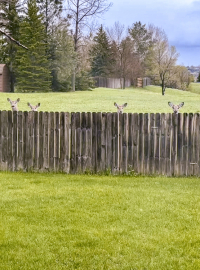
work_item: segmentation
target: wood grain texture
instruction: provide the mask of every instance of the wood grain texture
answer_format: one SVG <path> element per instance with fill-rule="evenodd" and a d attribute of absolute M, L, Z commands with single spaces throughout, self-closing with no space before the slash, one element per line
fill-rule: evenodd
<path fill-rule="evenodd" d="M 20 170 L 27 171 L 46 171 L 72 173 L 78 173 L 93 172 L 98 173 L 102 172 L 115 174 L 126 173 L 124 174 L 136 173 L 150 175 L 156 174 L 169 176 L 200 175 L 200 114 L 194 114 L 148 114 L 126 113 L 122 114 L 114 113 L 88 113 L 44 112 L 22 112 L 0 111 L 0 170 L 16 171 Z"/>

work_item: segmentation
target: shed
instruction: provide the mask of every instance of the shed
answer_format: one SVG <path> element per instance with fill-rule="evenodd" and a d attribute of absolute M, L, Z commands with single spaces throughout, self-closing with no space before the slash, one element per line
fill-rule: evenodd
<path fill-rule="evenodd" d="M 4 64 L 0 64 L 0 92 L 10 92 L 10 77 L 9 68 Z"/>

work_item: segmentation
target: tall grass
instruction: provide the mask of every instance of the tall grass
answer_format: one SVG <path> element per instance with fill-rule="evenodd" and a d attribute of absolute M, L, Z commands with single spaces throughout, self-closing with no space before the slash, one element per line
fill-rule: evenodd
<path fill-rule="evenodd" d="M 54 174 L 8 173 L 1 172 L 0 177 L 0 269 L 4 270 L 33 269 L 41 270 L 50 269 L 71 269 L 90 270 L 97 269 L 122 270 L 139 269 L 143 270 L 172 269 L 192 270 L 200 268 L 200 254 L 199 250 L 200 238 L 200 191 L 198 178 L 137 177 L 74 175 Z"/>
<path fill-rule="evenodd" d="M 0 110 L 10 110 L 10 105 L 6 98 L 17 99 L 18 97 L 21 99 L 18 106 L 20 111 L 30 110 L 26 103 L 29 102 L 35 106 L 39 101 L 41 104 L 40 111 L 77 112 L 115 112 L 116 108 L 114 102 L 121 104 L 127 102 L 128 106 L 124 110 L 124 112 L 141 113 L 154 113 L 158 112 L 168 113 L 173 111 L 168 105 L 168 100 L 176 104 L 184 101 L 185 105 L 180 110 L 180 112 L 190 112 L 194 113 L 200 111 L 200 94 L 187 91 L 182 91 L 175 89 L 166 89 L 166 96 L 161 96 L 161 88 L 157 86 L 149 86 L 145 88 L 126 88 L 125 90 L 117 89 L 97 88 L 91 91 L 82 91 L 63 93 L 32 93 L 28 94 L 18 93 L 0 93 Z M 198 84 L 193 84 L 192 87 L 193 91 L 199 86 Z"/>

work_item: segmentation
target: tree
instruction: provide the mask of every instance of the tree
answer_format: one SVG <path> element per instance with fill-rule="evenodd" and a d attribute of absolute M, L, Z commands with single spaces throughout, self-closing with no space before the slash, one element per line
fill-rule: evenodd
<path fill-rule="evenodd" d="M 0 33 L 10 40 L 10 42 L 11 42 L 18 45 L 19 46 L 23 47 L 25 49 L 29 49 L 11 36 L 9 35 L 4 31 L 0 29 Z"/>
<path fill-rule="evenodd" d="M 127 78 L 131 78 L 133 71 L 135 56 L 135 54 L 133 48 L 133 44 L 129 36 L 128 35 L 127 29 L 125 29 L 124 25 L 120 24 L 119 22 L 115 22 L 114 26 L 110 28 L 107 28 L 107 32 L 112 43 L 112 49 L 115 53 L 116 60 L 115 71 L 115 75 L 123 80 L 123 83 L 121 83 L 121 88 L 125 88 L 125 82 Z"/>
<path fill-rule="evenodd" d="M 52 87 L 54 91 L 58 91 L 59 84 L 57 76 L 57 72 L 55 70 L 54 63 L 55 65 L 56 43 L 54 38 L 54 34 L 57 30 L 57 27 L 60 28 L 60 21 L 63 22 L 63 20 L 61 20 L 61 14 L 63 10 L 63 0 L 36 0 L 39 11 L 42 16 L 42 22 L 44 23 L 46 35 L 46 41 L 47 45 L 46 54 L 50 64 L 52 83 Z"/>
<path fill-rule="evenodd" d="M 92 76 L 99 76 L 106 77 L 113 73 L 112 72 L 114 61 L 110 44 L 106 33 L 101 25 L 95 37 L 94 38 L 94 43 L 90 52 L 91 62 L 91 72 Z"/>
<path fill-rule="evenodd" d="M 43 16 L 43 21 L 45 25 L 45 28 L 46 34 L 50 34 L 51 30 L 52 32 L 52 27 L 57 24 L 57 21 L 59 17 L 61 14 L 63 7 L 63 0 L 39 0 L 35 1 L 37 2 L 40 12 Z"/>
<path fill-rule="evenodd" d="M 176 67 L 175 65 L 175 73 L 174 71 L 175 76 L 174 80 L 176 83 L 176 88 L 180 89 L 185 90 L 187 89 L 190 83 L 190 74 L 187 68 L 184 66 L 177 65 Z"/>
<path fill-rule="evenodd" d="M 1 26 L 6 30 L 0 30 L 0 31 L 6 39 L 2 39 L 2 46 L 3 44 L 0 55 L 1 54 L 0 58 L 2 62 L 6 63 L 9 69 L 10 73 L 10 82 L 11 92 L 14 92 L 15 76 L 16 78 L 14 67 L 16 59 L 15 60 L 17 50 L 17 46 L 14 45 L 16 44 L 22 47 L 21 43 L 16 40 L 19 39 L 19 20 L 20 20 L 19 16 L 20 2 L 19 0 L 9 0 L 11 1 L 6 1 L 1 3 Z M 9 34 L 5 33 L 8 32 Z"/>
<path fill-rule="evenodd" d="M 164 31 L 159 28 L 151 26 L 151 31 L 153 44 L 150 49 L 147 57 L 147 61 L 146 63 L 148 67 L 148 75 L 158 76 L 160 79 L 162 90 L 162 95 L 165 95 L 165 91 L 167 82 L 169 82 L 170 79 L 173 74 L 174 68 L 179 54 L 177 52 L 175 46 L 171 46 L 169 45 L 167 37 Z"/>
<path fill-rule="evenodd" d="M 110 7 L 112 3 L 107 3 L 107 0 L 86 0 L 88 1 L 82 0 L 67 0 L 68 6 L 68 18 L 70 18 L 74 27 L 73 35 L 74 37 L 74 49 L 76 53 L 78 53 L 79 43 L 79 42 L 82 37 L 83 31 L 85 27 L 89 27 L 89 19 L 102 14 L 107 11 Z M 72 78 L 72 90 L 75 91 L 75 76 L 76 70 L 74 70 Z"/>
<path fill-rule="evenodd" d="M 123 88 L 125 88 L 125 83 L 127 78 L 131 78 L 132 71 L 132 67 L 134 63 L 134 55 L 133 50 L 132 43 L 129 37 L 127 37 L 121 41 L 119 48 L 119 60 L 120 74 L 120 78 L 124 79 L 123 80 Z"/>
<path fill-rule="evenodd" d="M 128 28 L 128 31 L 131 39 L 133 43 L 133 48 L 135 56 L 134 66 L 136 67 L 133 73 L 132 77 L 134 78 L 143 77 L 145 74 L 145 61 L 146 55 L 147 55 L 152 44 L 151 34 L 145 24 L 142 24 L 140 21 L 133 24 L 132 27 Z"/>
<path fill-rule="evenodd" d="M 141 58 L 139 59 L 144 60 L 144 58 L 148 51 L 152 43 L 151 36 L 151 35 L 148 31 L 145 24 L 142 25 L 140 21 L 135 23 L 128 29 L 128 31 L 133 42 L 134 49 L 136 54 Z"/>
<path fill-rule="evenodd" d="M 35 0 L 28 0 L 27 7 L 27 15 L 25 19 L 21 22 L 19 34 L 20 34 L 20 39 L 29 49 L 25 54 L 21 47 L 19 47 L 16 58 L 17 58 L 17 87 L 19 91 L 26 92 L 40 91 L 45 92 L 50 91 L 51 78 L 50 76 L 49 63 L 46 54 L 46 45 L 45 41 L 46 37 L 44 25 L 43 25 L 41 16 L 38 12 L 38 8 Z"/>
<path fill-rule="evenodd" d="M 69 34 L 68 28 L 68 24 L 60 24 L 62 25 L 58 25 L 56 30 L 53 35 L 53 39 L 55 40 L 55 48 L 56 46 L 55 54 L 55 58 L 53 62 L 53 68 L 56 74 L 56 76 L 58 80 L 58 84 L 56 88 L 58 90 L 70 90 L 71 88 L 71 75 L 76 65 L 76 54 L 74 51 L 73 37 Z"/>

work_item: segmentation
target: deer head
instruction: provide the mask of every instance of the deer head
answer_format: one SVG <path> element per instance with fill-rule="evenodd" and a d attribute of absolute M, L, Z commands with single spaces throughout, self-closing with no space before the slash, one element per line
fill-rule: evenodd
<path fill-rule="evenodd" d="M 17 103 L 21 100 L 20 99 L 19 97 L 16 101 L 13 101 L 9 98 L 6 99 L 10 102 L 12 110 L 13 111 L 18 111 Z"/>
<path fill-rule="evenodd" d="M 31 111 L 37 111 L 38 107 L 40 107 L 40 103 L 39 103 L 35 106 L 31 105 L 28 101 L 27 105 L 31 108 Z"/>
<path fill-rule="evenodd" d="M 180 103 L 179 105 L 175 105 L 171 102 L 168 102 L 168 104 L 173 110 L 174 114 L 178 114 L 179 113 L 179 109 L 184 105 L 184 102 Z"/>
<path fill-rule="evenodd" d="M 118 107 L 117 108 L 117 112 L 119 113 L 123 113 L 124 106 L 125 108 L 127 105 L 127 103 L 122 104 L 124 105 L 119 105 L 115 102 L 114 101 L 114 106 Z"/>

